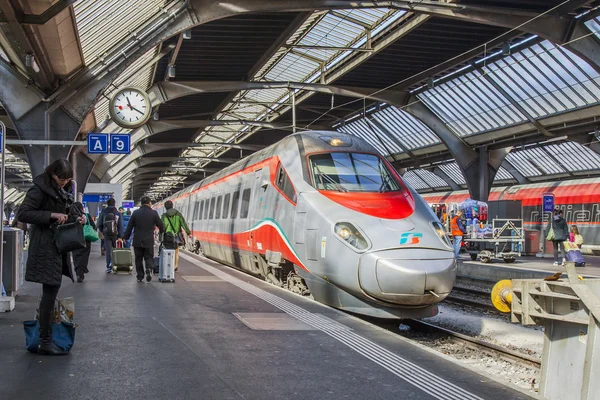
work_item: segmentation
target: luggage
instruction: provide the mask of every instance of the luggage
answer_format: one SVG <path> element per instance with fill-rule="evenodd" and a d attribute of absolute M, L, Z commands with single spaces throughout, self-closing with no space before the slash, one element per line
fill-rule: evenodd
<path fill-rule="evenodd" d="M 153 274 L 158 276 L 159 272 L 160 257 L 154 257 L 153 262 Z"/>
<path fill-rule="evenodd" d="M 114 275 L 120 271 L 123 272 L 127 272 L 131 274 L 133 270 L 133 265 L 131 249 L 123 249 L 123 241 L 117 241 L 117 248 L 113 248 L 112 253 L 112 271 Z"/>
<path fill-rule="evenodd" d="M 162 248 L 160 252 L 159 257 L 159 276 L 158 278 L 159 282 L 175 282 L 175 250 Z"/>
<path fill-rule="evenodd" d="M 166 249 L 175 249 L 177 246 L 175 236 L 172 232 L 167 232 L 163 235 L 163 239 L 162 246 Z"/>
<path fill-rule="evenodd" d="M 563 243 L 565 248 L 567 261 L 574 262 L 576 267 L 585 267 L 585 261 L 582 254 L 580 249 L 575 243 L 567 241 Z"/>

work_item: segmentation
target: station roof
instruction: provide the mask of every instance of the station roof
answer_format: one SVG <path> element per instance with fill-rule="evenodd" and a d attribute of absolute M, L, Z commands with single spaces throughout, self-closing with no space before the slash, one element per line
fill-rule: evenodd
<path fill-rule="evenodd" d="M 524 29 L 511 29 L 488 23 L 457 20 L 406 9 L 374 8 L 243 14 L 199 25 L 150 49 L 123 72 L 96 103 L 92 113 L 97 127 L 119 131 L 108 119 L 108 99 L 118 87 L 133 86 L 148 90 L 164 82 L 185 83 L 203 81 L 316 83 L 381 90 L 392 88 L 427 106 L 456 136 L 473 148 L 514 147 L 495 177 L 498 184 L 531 182 L 595 175 L 600 169 L 600 159 L 597 152 L 600 93 L 600 70 L 564 46 L 544 39 Z M 110 172 L 96 170 L 97 179 L 124 184 L 125 196 L 137 199 L 145 193 L 159 199 L 190 185 L 251 151 L 213 145 L 217 142 L 267 146 L 292 132 L 291 92 L 287 87 L 214 93 L 197 93 L 155 106 L 156 122 L 170 122 L 183 127 L 156 133 L 146 127 L 131 132 L 136 147 L 130 156 L 109 155 Z M 466 186 L 464 176 L 440 137 L 402 106 L 295 88 L 296 122 L 299 129 L 334 129 L 364 138 L 401 170 L 406 180 L 421 192 Z M 78 0 L 70 10 L 79 49 L 80 65 L 86 67 L 105 62 L 106 54 L 143 27 L 149 26 L 173 1 L 115 2 L 111 0 Z M 485 9 L 539 14 L 554 13 L 582 19 L 592 35 L 600 36 L 599 1 L 525 0 L 521 1 L 477 0 L 444 1 Z M 0 39 L 0 58 L 18 64 Z M 221 121 L 196 127 L 180 121 Z M 30 178 L 25 170 L 19 176 Z"/>

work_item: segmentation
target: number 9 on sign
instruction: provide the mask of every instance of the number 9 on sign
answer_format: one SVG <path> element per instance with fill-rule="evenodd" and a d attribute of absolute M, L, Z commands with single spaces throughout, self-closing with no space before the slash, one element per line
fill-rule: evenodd
<path fill-rule="evenodd" d="M 111 145 L 110 152 L 113 154 L 130 154 L 130 136 L 126 134 L 111 134 Z"/>

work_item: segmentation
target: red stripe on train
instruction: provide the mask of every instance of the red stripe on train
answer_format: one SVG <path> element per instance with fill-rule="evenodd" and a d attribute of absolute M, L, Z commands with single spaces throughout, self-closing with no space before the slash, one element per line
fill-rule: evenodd
<path fill-rule="evenodd" d="M 206 242 L 229 248 L 233 250 L 239 250 L 262 254 L 266 254 L 266 250 L 268 250 L 282 253 L 282 257 L 303 269 L 310 272 L 288 246 L 285 240 L 276 228 L 270 225 L 262 225 L 257 229 L 247 232 L 229 234 L 214 232 L 193 231 L 194 237 L 201 242 Z"/>

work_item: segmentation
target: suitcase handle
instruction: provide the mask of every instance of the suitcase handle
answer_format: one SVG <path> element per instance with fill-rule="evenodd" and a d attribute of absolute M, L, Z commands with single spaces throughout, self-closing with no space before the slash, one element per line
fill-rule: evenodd
<path fill-rule="evenodd" d="M 116 242 L 116 248 L 118 249 L 122 249 L 124 247 L 124 243 L 122 239 L 118 239 Z"/>

